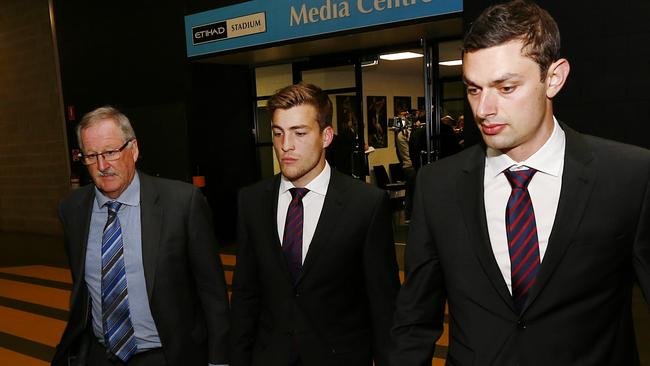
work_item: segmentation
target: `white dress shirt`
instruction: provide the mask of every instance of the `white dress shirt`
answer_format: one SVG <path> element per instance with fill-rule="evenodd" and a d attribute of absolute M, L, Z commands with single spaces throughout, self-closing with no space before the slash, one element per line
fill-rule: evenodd
<path fill-rule="evenodd" d="M 548 245 L 548 241 L 553 225 L 557 209 L 561 189 L 565 150 L 565 134 L 554 117 L 554 126 L 552 134 L 542 147 L 525 161 L 517 162 L 499 151 L 488 147 L 486 155 L 484 179 L 484 199 L 489 236 L 493 252 L 508 289 L 512 293 L 510 257 L 505 226 L 506 207 L 511 191 L 511 186 L 503 173 L 505 169 L 518 170 L 533 168 L 537 170 L 528 186 L 536 221 L 540 255 L 540 262 L 542 262 Z"/>
<path fill-rule="evenodd" d="M 303 206 L 303 227 L 302 250 L 302 261 L 304 262 L 306 256 L 316 228 L 323 206 L 329 183 L 331 174 L 331 169 L 327 161 L 324 168 L 320 174 L 305 186 L 310 191 L 302 198 Z M 277 215 L 277 228 L 280 241 L 282 243 L 287 212 L 292 196 L 289 189 L 296 187 L 282 175 L 279 189 Z"/>

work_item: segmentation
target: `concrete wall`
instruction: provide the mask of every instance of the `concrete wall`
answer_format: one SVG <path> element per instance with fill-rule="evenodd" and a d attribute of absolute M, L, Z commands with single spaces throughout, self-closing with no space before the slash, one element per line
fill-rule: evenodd
<path fill-rule="evenodd" d="M 55 49 L 50 22 L 48 0 L 1 0 L 0 5 L 0 231 L 16 231 L 49 234 L 59 234 L 60 230 L 56 209 L 57 202 L 69 189 L 69 170 L 67 161 L 63 111 Z"/>

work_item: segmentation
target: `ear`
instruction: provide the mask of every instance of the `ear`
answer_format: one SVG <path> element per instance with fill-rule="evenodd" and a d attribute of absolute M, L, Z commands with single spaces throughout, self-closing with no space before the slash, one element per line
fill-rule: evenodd
<path fill-rule="evenodd" d="M 137 162 L 139 155 L 139 149 L 138 147 L 137 140 L 135 139 L 131 141 L 131 148 L 134 162 Z"/>
<path fill-rule="evenodd" d="M 550 99 L 554 98 L 559 92 L 561 90 L 567 79 L 570 71 L 570 66 L 569 61 L 563 58 L 554 62 L 549 68 L 546 81 L 547 85 L 546 96 Z"/>
<path fill-rule="evenodd" d="M 322 132 L 321 134 L 323 143 L 323 148 L 327 148 L 331 143 L 333 139 L 334 132 L 332 127 L 331 126 L 327 126 Z"/>

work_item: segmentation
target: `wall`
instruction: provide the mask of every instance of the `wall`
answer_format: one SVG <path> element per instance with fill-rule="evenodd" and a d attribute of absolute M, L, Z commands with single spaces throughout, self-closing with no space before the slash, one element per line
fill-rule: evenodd
<path fill-rule="evenodd" d="M 183 2 L 136 2 L 121 0 L 106 2 L 66 1 L 55 1 L 55 16 L 60 56 L 64 102 L 66 106 L 75 106 L 77 120 L 68 122 L 68 136 L 71 148 L 78 147 L 73 129 L 84 114 L 100 106 L 111 105 L 123 111 L 130 119 L 139 141 L 141 157 L 137 167 L 150 174 L 187 181 L 190 177 L 186 109 L 186 97 L 190 88 L 184 39 Z M 73 172 L 82 176 L 82 183 L 89 182 L 85 167 L 78 163 L 72 163 Z"/>
<path fill-rule="evenodd" d="M 61 234 L 56 209 L 57 202 L 69 189 L 69 170 L 66 153 L 66 142 L 56 56 L 50 23 L 48 0 L 2 0 L 0 6 L 0 231 L 14 231 L 50 234 Z"/>
<path fill-rule="evenodd" d="M 387 116 L 389 120 L 395 115 L 393 100 L 393 96 L 411 96 L 411 108 L 417 108 L 417 98 L 424 95 L 423 79 L 421 73 L 388 71 L 381 68 L 381 63 L 390 61 L 381 61 L 379 66 L 362 68 L 363 98 L 363 118 L 366 144 L 368 140 L 367 131 L 367 96 L 385 96 L 387 101 Z M 268 95 L 291 82 L 291 68 L 289 64 L 258 68 L 256 80 L 258 95 Z M 325 89 L 331 89 L 349 87 L 354 86 L 354 75 L 352 66 L 349 71 L 344 67 L 339 67 L 332 70 L 311 72 L 307 81 L 312 82 Z M 394 139 L 394 132 L 390 129 L 387 134 L 388 138 L 386 148 L 379 148 L 368 155 L 368 162 L 371 172 L 374 165 L 385 165 L 388 172 L 388 164 L 398 163 Z M 337 132 L 337 107 L 335 95 L 331 95 L 330 98 L 333 104 L 334 113 L 332 122 L 335 132 Z M 274 172 L 278 173 L 280 169 L 276 159 L 274 159 Z M 395 70 L 394 66 L 390 70 Z"/>
<path fill-rule="evenodd" d="M 393 98 L 395 96 L 411 96 L 411 108 L 417 108 L 417 97 L 424 97 L 424 90 L 422 73 L 400 73 L 394 72 L 388 73 L 381 70 L 381 68 L 369 67 L 363 68 L 363 88 L 364 98 L 363 102 L 364 114 L 364 123 L 366 134 L 366 144 L 368 140 L 367 131 L 368 120 L 367 117 L 367 96 L 386 96 L 387 110 L 387 116 L 389 120 L 395 116 Z M 376 149 L 368 158 L 368 163 L 371 171 L 373 166 L 382 164 L 386 166 L 388 172 L 388 164 L 398 162 L 396 151 L 393 131 L 389 129 L 387 148 Z M 386 61 L 380 61 L 380 67 L 382 62 Z"/>
<path fill-rule="evenodd" d="M 206 186 L 202 189 L 215 214 L 215 227 L 220 244 L 229 244 L 235 242 L 236 228 L 237 194 L 239 189 L 256 181 L 258 177 L 254 143 L 251 103 L 247 97 L 235 97 L 234 96 L 251 96 L 251 80 L 249 66 L 202 64 L 196 63 L 191 66 L 192 91 L 189 100 L 189 128 L 190 150 L 193 174 L 198 172 L 206 178 Z"/>

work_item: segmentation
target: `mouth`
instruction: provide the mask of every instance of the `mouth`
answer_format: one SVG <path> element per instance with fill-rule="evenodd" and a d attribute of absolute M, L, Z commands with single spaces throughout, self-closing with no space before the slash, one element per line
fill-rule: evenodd
<path fill-rule="evenodd" d="M 506 124 L 496 123 L 484 123 L 480 125 L 481 131 L 486 135 L 495 135 L 501 132 L 507 126 Z"/>
<path fill-rule="evenodd" d="M 103 172 L 101 172 L 101 171 L 97 173 L 97 177 L 102 178 L 108 178 L 112 177 L 117 176 L 117 173 L 109 171 Z"/>
<path fill-rule="evenodd" d="M 296 158 L 284 157 L 286 158 L 281 158 L 281 163 L 286 164 L 290 164 L 296 162 L 297 160 Z"/>

